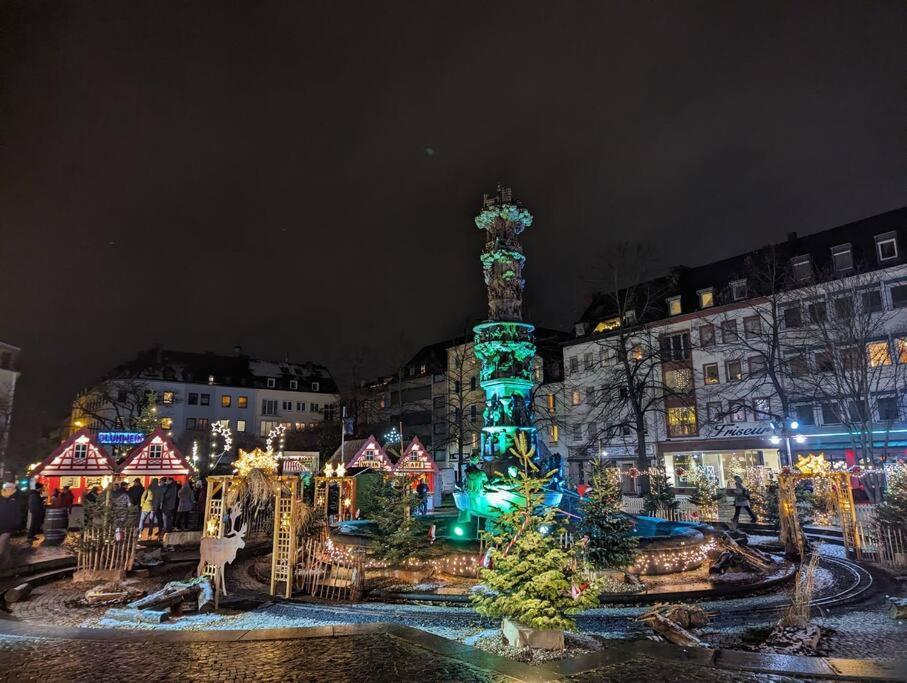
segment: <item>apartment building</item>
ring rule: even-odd
[[[161,425],[178,441],[206,438],[215,422],[222,422],[237,434],[261,439],[280,423],[293,433],[320,429],[321,424],[337,419],[337,408],[340,398],[336,383],[326,367],[312,363],[279,362],[252,358],[236,347],[233,356],[169,350],[158,347],[138,354],[134,359],[114,369],[102,380],[79,395],[74,403],[70,428],[76,430],[86,427],[95,432],[129,429],[141,415],[147,392],[155,392],[156,415]]]
[[[20,374],[18,370],[18,356],[20,352],[19,348],[0,341],[0,477],[4,474],[8,446],[16,384]]]
[[[577,324],[576,338],[564,345],[564,396],[570,480],[583,483],[593,458],[611,459],[626,470],[640,463],[639,453],[663,461],[675,484],[681,486],[693,466],[703,466],[727,485],[736,467],[757,464],[775,468],[810,452],[852,464],[867,461],[877,463],[907,454],[904,394],[907,375],[907,210],[901,209],[804,237],[791,234],[786,242],[696,268],[677,268],[666,276],[598,296]]]

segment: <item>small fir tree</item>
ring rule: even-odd
[[[144,404],[140,413],[133,419],[133,428],[147,435],[154,431],[160,422],[160,419],[157,414],[156,397],[155,392],[150,391],[146,393]]]
[[[473,593],[471,599],[478,612],[485,616],[506,618],[525,626],[538,629],[571,629],[575,624],[570,615],[598,604],[598,584],[588,579],[577,560],[576,546],[563,548],[559,538],[560,525],[552,508],[543,506],[543,490],[554,472],[541,475],[532,459],[536,449],[529,447],[525,434],[519,433],[511,452],[520,464],[502,478],[502,489],[509,489],[515,496],[517,504],[498,518],[493,532],[483,532],[484,539],[488,542],[487,567],[479,573],[486,591]]]
[[[717,520],[718,514],[718,504],[724,495],[719,488],[719,483],[716,477],[703,467],[695,464],[686,475],[686,481],[694,488],[689,500],[699,509],[701,518]]]
[[[415,518],[411,514],[417,504],[413,491],[408,478],[396,475],[387,475],[381,479],[372,494],[373,509],[371,517],[375,524],[373,554],[376,558],[391,565],[398,564],[409,558],[419,555],[429,544],[427,526],[423,520]]]
[[[648,516],[653,516],[674,510],[678,504],[675,493],[663,464],[649,469],[649,489],[643,497],[643,510]]]
[[[907,530],[907,465],[900,463],[892,467],[887,468],[887,488],[883,501],[877,508],[878,519],[883,523]]]
[[[631,534],[633,526],[631,520],[620,511],[621,500],[620,474],[616,467],[607,467],[597,462],[593,467],[590,483],[591,488],[582,504],[582,521],[580,525],[581,532],[588,538],[585,551],[587,559],[597,568],[622,568],[631,564],[634,558],[637,541]]]

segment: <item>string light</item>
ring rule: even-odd
[[[215,466],[220,459],[231,450],[233,441],[231,431],[227,425],[221,422],[214,422],[212,425],[211,447],[212,457]],[[218,452],[217,447],[217,440],[218,436],[223,437],[224,443],[224,447],[222,451]]]
[[[265,450],[269,453],[273,451],[273,445],[275,438],[278,442],[278,457],[282,455],[285,447],[285,440],[286,424],[280,423],[270,430],[265,442],[266,448]]]
[[[663,551],[640,552],[630,570],[633,574],[662,574],[689,571],[701,565],[713,551],[717,550],[717,544],[714,539],[710,539],[705,542],[688,547],[675,548]]]
[[[234,472],[244,477],[248,475],[251,470],[258,469],[270,473],[276,472],[277,468],[277,464],[276,459],[273,453],[264,451],[256,448],[252,451],[244,451],[240,448],[240,456],[234,463]]]

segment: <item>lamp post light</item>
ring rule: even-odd
[[[789,467],[793,465],[792,459],[791,440],[792,433],[794,441],[798,444],[805,443],[806,437],[801,434],[793,434],[800,426],[798,420],[791,418],[786,418],[781,425],[781,430],[785,445],[786,463]],[[774,445],[780,445],[783,438],[776,433],[769,437],[770,443]],[[773,429],[776,426],[772,424]]]

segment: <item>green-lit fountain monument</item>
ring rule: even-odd
[[[524,432],[530,444],[536,445],[536,432],[532,417],[532,398],[535,351],[534,326],[522,321],[523,269],[525,258],[518,236],[534,222],[531,213],[512,197],[510,189],[499,186],[495,195],[485,195],[482,208],[475,219],[476,226],[488,234],[481,258],[488,295],[489,320],[474,327],[475,354],[481,365],[480,382],[486,398],[483,419],[481,458],[476,458],[467,470],[464,490],[454,495],[463,522],[473,516],[492,519],[513,504],[512,491],[489,482],[489,478],[508,467],[512,458],[510,451],[519,432]],[[561,494],[551,493],[545,503],[556,504]]]

